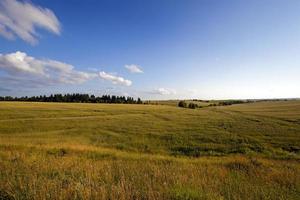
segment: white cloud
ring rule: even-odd
[[[7,80],[7,83],[11,83],[11,85],[20,85],[24,84],[24,86],[29,85],[32,87],[49,85],[58,84],[80,84],[95,78],[99,78],[107,80],[115,84],[130,86],[133,81],[127,80],[122,77],[117,76],[104,72],[96,73],[98,72],[87,72],[75,70],[73,66],[69,64],[54,60],[46,59],[39,59],[29,56],[25,52],[16,51],[18,52],[7,54],[0,54],[0,70],[5,71],[9,77],[0,76],[2,80]]]
[[[8,0],[0,0],[0,35],[8,39],[15,39],[16,36],[27,42],[31,44],[35,44],[38,42],[37,37],[39,36],[36,31],[36,27],[45,29],[55,34],[59,35],[61,30],[60,23],[55,15],[51,10],[34,5],[26,1]]]
[[[155,93],[162,95],[175,95],[176,94],[176,90],[168,88],[157,88],[159,89],[155,89],[154,92]]]
[[[43,66],[41,65],[40,61],[36,61],[33,57],[27,56],[26,53],[21,52],[17,51],[18,52],[4,55],[0,54],[0,68],[6,70],[11,73],[15,74],[16,73],[23,73],[41,75],[45,74]]]
[[[125,67],[129,72],[134,73],[143,73],[143,72],[140,66],[132,64],[130,65],[125,65]]]
[[[99,72],[99,77],[105,80],[107,80],[113,83],[114,84],[118,84],[128,86],[132,85],[132,81],[124,79],[125,78],[117,76],[110,74],[107,73],[103,71],[101,72]]]
[[[73,84],[82,83],[86,81],[97,77],[98,75],[95,73],[89,73],[75,70],[72,65],[57,61],[53,60],[41,60],[27,55],[26,53],[17,51],[17,52],[4,55],[0,54],[0,69],[4,70],[9,74],[14,76],[14,78],[19,77],[20,80],[39,80],[40,82],[52,84],[55,83],[66,83]]]

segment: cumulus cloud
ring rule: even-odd
[[[18,37],[27,42],[31,44],[36,44],[38,41],[38,33],[36,32],[36,28],[42,28],[47,30],[55,34],[59,35],[61,31],[60,23],[54,13],[49,9],[40,7],[26,1],[10,0],[0,0],[0,35],[8,39],[14,39]]]
[[[176,94],[176,90],[168,88],[157,88],[159,89],[155,89],[154,92],[161,95],[175,95]]]
[[[143,73],[142,68],[141,67],[137,65],[132,64],[130,65],[125,65],[125,67],[129,72],[134,73]]]
[[[118,84],[128,86],[132,85],[132,81],[124,79],[123,77],[116,76],[105,72],[103,71],[101,72],[99,72],[99,77],[105,80],[112,82],[114,84]]]
[[[93,78],[97,77],[97,73],[89,73],[75,70],[72,65],[61,62],[54,60],[48,60],[50,59],[43,60],[32,57],[23,52],[17,51],[18,52],[7,54],[3,54],[5,55],[0,54],[0,69],[15,77],[20,77],[19,80],[25,80],[23,79],[32,80],[39,80],[40,82],[55,83],[69,83],[71,84],[82,83]]]
[[[4,82],[13,86],[21,85],[25,87],[30,87],[30,88],[50,85],[61,84],[80,84],[92,79],[99,78],[110,81],[111,83],[116,84],[128,86],[132,85],[132,81],[124,79],[125,78],[117,76],[104,72],[88,72],[76,70],[73,65],[58,61],[49,59],[38,59],[28,55],[24,52],[16,51],[18,52],[7,54],[0,54],[0,70],[6,72],[6,76],[1,75],[0,79],[0,83]]]

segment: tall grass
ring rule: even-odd
[[[229,199],[300,199],[300,165],[299,156],[300,128],[298,110],[292,109],[300,105],[300,102],[283,102],[270,105],[265,102],[225,107],[207,108],[196,110],[182,109],[170,106],[136,105],[113,105],[34,103],[0,103],[0,199]]]
[[[166,156],[151,156],[127,153],[110,150],[104,153],[101,149],[92,151],[88,148],[75,151],[71,149],[39,148],[26,147],[2,146],[1,151],[0,178],[0,186],[2,195],[6,194],[16,199],[295,199],[299,198],[300,190],[299,184],[300,176],[299,162],[293,161],[274,160],[263,158],[254,158],[242,156],[212,157],[206,157],[197,159],[177,158]]]

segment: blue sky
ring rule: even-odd
[[[59,0],[35,0],[29,1],[3,0],[0,10],[0,95],[35,95],[55,93],[69,93],[78,92],[83,93],[129,95],[146,99],[166,99],[189,98],[212,99],[247,98],[279,98],[300,97],[300,62],[299,58],[300,48],[300,0],[254,0],[250,1],[238,0],[153,0],[149,1],[95,0],[73,0],[68,2]],[[26,33],[32,34],[34,39],[26,38]],[[22,57],[22,64],[15,61]],[[25,12],[23,18],[20,12]]]

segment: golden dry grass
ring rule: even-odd
[[[299,150],[300,146],[299,101],[287,102],[265,102],[213,108],[205,108],[193,110],[161,105],[116,105],[94,104],[36,103],[4,102],[0,103],[0,199],[195,199],[300,199],[300,175]]]

